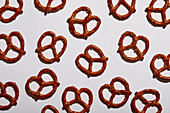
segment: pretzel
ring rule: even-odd
[[[111,15],[115,18],[119,20],[124,20],[130,17],[131,15],[132,14],[136,12],[135,7],[136,0],[132,0],[131,6],[124,0],[119,0],[117,4],[116,4],[114,8],[112,1],[113,0],[108,0],[108,6],[110,11],[109,15]],[[128,13],[123,15],[117,13],[118,8],[121,6],[122,4],[128,11]]]
[[[108,58],[104,56],[103,51],[102,53],[101,49],[94,45],[90,45],[88,46],[87,46],[84,52],[84,54],[81,54],[76,58],[75,63],[78,69],[88,76],[89,77],[94,77],[102,74],[106,68]],[[93,62],[99,62],[103,64],[102,68],[99,70],[94,72],[93,70],[92,72],[92,68]],[[89,64],[89,68],[87,69],[82,66],[79,61],[81,59],[79,58],[84,58]],[[91,56],[90,55],[88,51],[90,50],[94,50],[100,57],[101,58],[94,58]]]
[[[160,99],[160,95],[158,91],[154,89],[146,89],[139,92],[137,92],[136,91],[135,96],[132,100],[131,105],[131,109],[133,113],[145,113],[149,107],[157,107],[158,111],[155,113],[161,113],[162,109],[162,107],[160,103],[158,103],[159,99]],[[136,104],[136,100],[140,100],[145,106],[144,107],[141,111],[137,110],[139,109],[137,108],[135,102]],[[151,94],[156,96],[156,99],[152,100],[150,100],[150,101],[146,99],[143,95],[145,95],[146,94]]]
[[[117,77],[113,79],[112,80],[110,84],[106,84],[102,86],[101,87],[99,90],[99,97],[102,102],[102,103],[107,104],[105,105],[109,108],[117,108],[121,107],[126,103],[128,99],[131,94],[131,91],[130,91],[128,82],[124,79],[120,77]],[[116,95],[123,95],[125,96],[124,100],[120,103],[113,103],[113,99],[114,99]],[[104,89],[108,89],[111,94],[111,96],[109,100],[105,99],[103,95],[103,91]],[[120,82],[123,86],[124,84],[125,90],[121,90],[115,89],[114,84],[116,82]]]
[[[59,112],[54,106],[50,105],[46,105],[42,110],[41,113],[46,113],[44,112],[48,109],[52,111],[54,112],[52,113],[59,113]]]
[[[70,18],[69,17],[67,21],[69,24],[69,28],[70,32],[73,36],[81,39],[81,38],[86,40],[89,36],[90,36],[95,32],[97,31],[101,23],[101,21],[99,17],[92,15],[92,13],[90,9],[91,8],[85,7],[87,6],[82,6],[75,10]],[[97,21],[97,24],[92,30],[88,31],[87,26],[87,24],[91,21],[93,20]],[[88,15],[83,19],[79,19],[75,18],[76,16],[80,11],[85,11]],[[74,25],[75,24],[81,24],[83,27],[83,32],[82,34],[76,31]]]
[[[65,51],[67,46],[67,42],[66,38],[62,36],[58,36],[56,37],[54,32],[50,31],[46,31],[48,32],[43,33],[38,41],[37,45],[37,49],[34,51],[39,54],[38,55],[38,56],[41,62],[48,64],[54,63],[55,61],[59,62],[60,61],[60,57],[62,56]],[[54,57],[55,58],[51,58],[51,59],[45,57],[42,52],[48,49],[52,49]],[[43,47],[42,46],[42,40],[47,36],[53,37],[52,38],[52,40],[50,44]],[[57,41],[62,41],[63,45],[62,49],[61,50],[58,54],[55,47]]]
[[[155,8],[153,7],[155,3],[157,0],[152,0],[149,6],[149,8],[148,6],[145,10],[146,13],[147,11],[147,16],[146,16],[148,21],[151,22],[149,23],[156,27],[161,27],[165,28],[170,22],[170,19],[167,19],[166,15],[166,11],[170,6],[169,0],[164,0],[165,2],[164,6],[161,8]],[[161,14],[162,20],[163,21],[159,21],[153,18],[151,14],[152,13],[157,13]]]
[[[60,0],[63,2],[61,4],[55,7],[50,7],[52,2],[55,0],[48,0],[48,2],[46,6],[43,6],[40,2],[39,0],[34,0],[35,7],[40,11],[44,12],[44,15],[47,15],[49,13],[53,13],[58,11],[64,8],[65,4],[66,4],[66,0]]]
[[[86,113],[86,112],[88,113],[90,110],[91,105],[93,102],[93,95],[91,91],[87,88],[81,88],[79,91],[76,87],[72,86],[69,86],[71,87],[67,87],[64,91],[62,97],[63,108],[62,109],[67,111],[67,113]],[[71,105],[76,104],[76,103],[81,105],[84,109],[82,111],[78,112],[71,110],[70,107]],[[76,93],[75,94],[75,99],[71,100],[72,101],[67,101],[66,96],[69,91],[72,92]],[[88,104],[84,102],[81,98],[80,94],[83,93],[83,92],[87,94],[89,98]]]
[[[170,82],[170,77],[166,76],[164,76],[160,73],[166,70],[170,70],[170,63],[169,65],[170,53],[166,58],[166,56],[162,54],[158,54],[154,56],[150,64],[151,71],[153,72],[153,77],[158,79],[159,80],[163,82]],[[162,68],[158,69],[155,67],[155,60],[157,60],[158,59],[162,59],[164,63],[164,66]]]
[[[34,76],[28,79],[25,86],[26,93],[30,96],[36,101],[39,99],[43,100],[46,99],[50,98],[55,92],[57,89],[57,88],[60,84],[58,81],[56,74],[51,70],[46,68],[46,69],[41,70],[38,75],[39,76]],[[31,81],[32,83],[33,81],[39,84],[40,87],[39,88],[36,92],[31,90],[30,85]],[[44,74],[48,74],[52,77],[53,81],[46,82],[42,79],[42,75]],[[41,94],[41,92],[44,87],[49,87],[47,86],[52,86],[53,88],[53,90],[46,94]]]
[[[4,23],[8,23],[14,20],[15,20],[18,15],[23,13],[22,9],[23,5],[23,1],[21,0],[17,0],[18,4],[19,4],[18,8],[9,6],[9,0],[6,0],[5,5],[0,8],[0,21]],[[15,14],[8,18],[7,19],[3,17],[3,13],[6,11],[11,11],[15,12]]]
[[[121,55],[122,59],[123,59],[128,62],[132,62],[133,63],[139,61],[143,61],[144,57],[144,56],[147,52],[149,48],[149,41],[146,37],[139,35],[141,36],[136,36],[133,32],[127,31],[124,33],[123,33],[119,41],[119,47],[117,52]],[[135,50],[133,51],[138,55],[135,57],[129,57],[125,54],[124,50],[125,51],[131,49]],[[132,40],[131,44],[127,46],[123,46],[123,41],[126,36],[128,36],[132,38]],[[143,41],[145,44],[145,48],[142,52],[138,49],[137,44],[137,43],[139,40]]]
[[[6,34],[0,34],[0,39],[4,39],[6,41],[7,47],[5,50],[6,51],[2,51],[0,48],[0,60],[2,60],[7,63],[15,63],[19,60],[20,60],[23,55],[25,55],[26,52],[24,50],[24,40],[22,36],[19,32],[15,31],[14,31],[10,33],[8,37]],[[11,50],[12,50],[18,53],[18,56],[14,58],[10,58],[6,56],[10,49]],[[16,47],[18,46],[13,45],[12,40],[13,35],[14,37],[15,35],[18,39],[20,43],[20,48]]]
[[[0,98],[4,97],[5,99],[9,101],[9,104],[7,105],[0,105],[0,110],[7,110],[11,108],[12,106],[16,106],[17,105],[17,101],[19,96],[19,90],[17,86],[14,82],[6,82],[4,85],[1,81],[0,84],[0,90],[1,88],[0,94]],[[9,87],[13,88],[15,95],[14,97],[7,93],[6,88]]]

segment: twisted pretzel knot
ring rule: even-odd
[[[160,73],[166,70],[170,70],[170,63],[169,65],[170,58],[170,54],[167,56],[166,56],[162,54],[158,54],[154,56],[151,62],[150,67],[153,73],[153,77],[155,77],[159,80],[163,82],[170,82],[170,77],[166,76],[164,76]],[[164,63],[164,66],[162,68],[158,69],[155,67],[155,60],[157,60],[158,59],[162,59]]]
[[[69,86],[71,87],[67,87],[64,91],[62,96],[63,110],[65,110],[69,113],[83,113],[88,112],[90,111],[90,107],[93,101],[93,95],[91,91],[87,88],[82,88],[79,90],[73,86]],[[73,103],[74,104],[77,103],[81,105],[84,109],[82,111],[78,112],[71,110],[70,107]],[[66,96],[69,91],[74,92],[75,94],[75,99],[72,100],[68,102],[66,98]],[[80,94],[83,93],[83,92],[87,94],[89,98],[88,104],[84,102],[81,98]]]
[[[147,12],[147,18],[151,25],[152,24],[154,26],[159,27],[163,27],[164,28],[170,23],[170,19],[167,19],[166,16],[166,11],[170,6],[169,0],[164,0],[165,2],[164,6],[161,8],[154,8],[153,6],[157,0],[152,0],[149,6],[150,7],[147,7],[145,11]],[[160,13],[162,17],[162,21],[155,20],[154,17],[153,19],[151,14],[152,12],[156,13]]]
[[[108,108],[117,108],[121,107],[126,103],[128,99],[131,94],[131,91],[130,91],[128,82],[124,79],[120,77],[117,77],[113,79],[112,80],[110,84],[106,84],[102,86],[101,87],[99,90],[99,97],[102,102],[102,103],[106,104]],[[123,95],[125,96],[124,100],[120,103],[113,103],[113,98],[114,100],[115,95]],[[112,94],[109,100],[106,100],[103,95],[103,91],[104,89],[108,89],[111,94]],[[120,82],[123,86],[124,84],[125,90],[121,90],[115,89],[114,84],[116,82]]]
[[[70,32],[73,36],[78,38],[82,38],[86,40],[88,37],[89,36],[90,36],[95,32],[97,31],[101,23],[101,21],[99,17],[92,15],[92,14],[91,10],[87,7],[85,6],[83,6],[75,10],[70,18],[69,17],[67,21],[69,24],[69,28]],[[92,21],[93,20],[97,21],[97,24],[92,30],[88,31],[87,26],[88,22]],[[79,19],[75,18],[76,16],[80,11],[85,11],[88,15],[83,19]],[[82,34],[76,31],[74,25],[75,24],[82,24],[83,26],[83,32]]]
[[[6,51],[2,51],[0,48],[0,60],[2,60],[7,63],[14,63],[18,61],[19,59],[20,61],[20,59],[26,52],[24,50],[24,40],[22,36],[19,32],[15,31],[13,32],[11,32],[8,37],[6,34],[0,34],[0,39],[4,39],[6,41],[7,47],[5,50]],[[10,49],[11,50],[12,50],[18,53],[18,56],[14,58],[10,58],[6,56]],[[18,46],[13,45],[12,41],[12,37],[15,36],[16,36],[20,42],[20,48],[16,47]]]
[[[103,51],[102,53],[101,49],[94,45],[90,45],[88,46],[87,46],[84,52],[84,54],[80,54],[76,59],[75,62],[78,69],[79,67],[79,70],[86,74],[88,77],[101,75],[104,71],[106,68],[108,58],[104,56]],[[103,64],[102,68],[99,70],[94,72],[92,69],[93,62],[99,62]],[[80,63],[80,61],[79,63],[80,58],[84,58],[89,64],[89,65],[88,69],[84,68]],[[89,53],[88,52],[89,50],[93,50],[101,57],[99,58],[95,58],[91,57]]]
[[[136,9],[135,11],[135,4],[136,0],[132,0],[131,6],[124,0],[119,0],[119,1],[115,6],[114,8],[112,1],[113,0],[108,0],[108,6],[110,11],[109,15],[111,15],[115,18],[119,20],[124,20],[130,17],[131,15],[131,14],[135,13]],[[121,6],[119,5],[123,5],[128,11],[128,13],[127,14],[121,15],[117,13],[117,9]]]
[[[0,98],[3,97],[9,101],[9,104],[7,105],[0,105],[0,110],[7,110],[11,108],[12,106],[16,106],[17,105],[17,101],[19,96],[19,90],[17,86],[14,82],[7,82],[3,85],[4,84],[0,82],[0,87],[1,91],[0,94]],[[11,95],[7,94],[6,89],[8,87],[12,87],[14,91],[15,95],[13,98]]]
[[[63,54],[67,46],[67,42],[66,38],[62,36],[58,36],[56,37],[54,32],[50,31],[46,31],[48,32],[43,33],[39,40],[38,41],[37,45],[37,49],[34,51],[38,53],[38,56],[41,61],[48,64],[52,63],[56,61],[59,62],[60,60],[60,58]],[[48,49],[52,49],[54,57],[54,58],[49,59],[44,56],[42,52]],[[42,40],[47,36],[51,36],[52,38],[52,42],[50,44],[43,47],[42,46]],[[58,54],[55,47],[57,41],[62,41],[63,45],[63,46],[60,52]]]
[[[59,112],[54,106],[50,105],[46,105],[42,110],[41,113],[46,113],[44,112],[48,109],[52,111],[54,112],[52,113],[59,113]]]
[[[56,74],[51,70],[49,69],[44,69],[40,71],[38,75],[39,76],[34,76],[28,79],[25,86],[25,89],[28,95],[30,96],[36,101],[39,99],[43,100],[49,98],[54,94],[57,89],[57,88],[60,84],[58,81]],[[36,92],[31,90],[30,85],[31,81],[32,83],[33,81],[39,84],[40,87],[39,88]],[[48,74],[52,77],[53,81],[46,82],[42,79],[42,75],[44,74]],[[53,88],[53,90],[46,94],[41,94],[41,92],[44,87],[49,87],[47,86],[52,86]]]
[[[5,5],[0,8],[0,21],[4,23],[7,23],[12,21],[15,20],[18,15],[23,13],[22,9],[23,5],[23,1],[21,0],[17,0],[17,1],[19,5],[19,7],[17,8],[9,6],[9,0],[6,0]],[[12,11],[16,13],[9,18],[6,19],[1,15],[6,11],[9,10],[7,11]]]
[[[48,0],[48,2],[46,6],[43,6],[40,2],[39,0],[34,0],[35,7],[40,11],[44,12],[44,15],[47,15],[49,13],[53,13],[58,11],[64,8],[65,4],[66,4],[66,0],[60,0],[63,2],[61,4],[55,7],[50,7],[52,2],[55,0]]]
[[[158,91],[154,89],[146,89],[139,92],[137,92],[136,91],[135,96],[132,100],[131,105],[131,109],[133,113],[145,113],[149,107],[157,107],[158,111],[155,113],[161,113],[162,109],[162,105],[161,107],[160,103],[158,103],[159,99],[160,99],[160,95]],[[136,106],[135,102],[137,102],[135,101],[139,99],[144,105],[145,105],[142,111],[141,110],[140,112]],[[145,94],[152,94],[156,96],[156,99],[148,101],[147,99],[142,96]]]
[[[123,59],[128,62],[136,62],[140,60],[142,61],[144,58],[144,56],[147,52],[149,48],[149,41],[146,37],[142,36],[137,36],[136,38],[136,36],[133,32],[127,31],[124,33],[123,33],[119,41],[119,47],[117,52],[121,55],[122,59]],[[128,49],[133,49],[134,51],[137,55],[136,57],[129,57],[123,52],[126,50],[130,50]],[[133,41],[132,41],[130,45],[126,46],[123,46],[123,41],[126,36],[127,36],[131,37]],[[137,43],[139,40],[143,41],[145,44],[145,48],[142,52],[138,49],[137,44]]]

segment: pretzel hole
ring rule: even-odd
[[[56,42],[55,47],[58,54],[62,49],[64,45],[62,41],[60,40]]]
[[[153,7],[156,8],[163,8],[164,4],[165,6],[165,1],[163,0],[158,0],[154,3]]]
[[[94,58],[100,58],[99,54],[94,50],[92,49],[88,51],[89,55]]]
[[[45,46],[51,44],[52,40],[52,37],[50,36],[46,36],[42,41],[43,42],[41,43],[43,48]]]
[[[86,59],[82,58],[80,58],[79,61],[82,66],[87,69],[88,69],[89,65],[88,61]]]
[[[7,95],[8,94],[13,97],[15,97],[15,93],[13,88],[9,86],[6,88]]]
[[[62,0],[53,0],[51,4],[51,7],[56,7],[61,4],[62,4]]]
[[[161,13],[153,13],[155,12],[151,13],[151,15],[153,19],[158,21],[159,22],[163,21],[162,20],[162,18]]]
[[[88,97],[87,93],[82,92],[80,95],[82,101],[84,101],[87,105],[89,100],[89,95]]]
[[[48,109],[47,110],[46,108],[45,113],[54,113],[52,110]]]
[[[84,18],[88,16],[88,15],[86,11],[81,11],[76,14],[75,18],[80,19],[86,19]]]
[[[51,48],[48,49],[42,52],[45,57],[49,59],[55,58],[54,57],[53,52]]]
[[[70,107],[71,110],[76,112],[80,112],[84,109],[83,108],[80,104],[76,103],[74,105],[73,103]]]
[[[68,91],[66,95],[66,99],[68,102],[74,99],[75,99],[75,93],[71,91]]]
[[[109,100],[111,96],[111,91],[110,93],[109,89],[105,88],[103,91],[103,97],[107,100]]]
[[[42,78],[45,82],[53,81],[52,77],[48,74],[44,74],[43,73]]]
[[[47,6],[49,0],[39,0],[40,4],[45,7]]]
[[[132,37],[128,36],[126,36],[123,41],[123,46],[127,46],[131,44],[133,40],[132,41]]]
[[[19,48],[20,48],[20,42],[18,38],[19,37],[13,36],[11,37],[12,43],[12,44]]]
[[[140,111],[142,111],[145,106],[138,98],[135,102],[136,108]]]
[[[125,90],[125,86],[119,82],[115,82],[113,87],[117,90]]]
[[[166,15],[166,18],[167,20],[170,19],[170,8],[169,8],[165,11]]]
[[[121,14],[119,15],[124,15],[128,13],[128,12],[127,8],[122,5],[120,5],[117,10],[116,13]]]
[[[6,98],[2,97],[0,97],[0,105],[3,106],[11,104],[10,103]]]
[[[132,0],[125,0],[129,5],[132,4]]]
[[[5,0],[0,0],[0,7],[4,6],[5,4]]]
[[[93,72],[98,71],[101,69],[102,69],[103,65],[102,63],[98,62],[93,62],[92,69]]]
[[[81,24],[75,24],[74,23],[75,31],[81,34],[83,34],[83,25]]]
[[[117,104],[122,103],[125,97],[125,95],[115,95],[114,100],[113,98],[113,103]]]
[[[156,99],[156,96],[152,94],[144,94],[143,97],[149,101],[152,101]]]
[[[38,83],[34,81],[30,83],[29,86],[32,91],[36,92],[39,88],[40,87]]]
[[[167,68],[165,71],[161,72],[162,76],[166,77],[170,77],[170,72]]]
[[[135,58],[136,56],[137,58],[137,55],[134,51],[133,49],[128,49],[130,50],[125,50],[124,52],[126,56]]]
[[[9,58],[14,58],[18,56],[18,53],[10,49],[7,54],[6,56]]]
[[[4,39],[0,39],[0,49],[3,53],[6,49],[7,47],[6,41]]]
[[[15,8],[19,7],[19,2],[18,4],[17,0],[9,0],[9,6],[13,7],[17,7]]]
[[[97,25],[97,21],[96,20],[92,20],[88,22],[87,27],[88,31],[89,31],[93,30],[96,26]]]
[[[146,113],[157,113],[158,109],[157,107],[153,106],[154,107],[149,107],[146,111]]]
[[[144,51],[145,47],[145,43],[141,40],[138,40],[136,45],[141,52]]]
[[[40,93],[44,95],[45,95],[52,91],[53,90],[53,86],[46,86],[48,87],[44,87]]]
[[[113,7],[114,7],[118,4],[119,0],[112,0]]]
[[[163,59],[156,59],[154,63],[154,64],[156,68],[156,69],[160,69],[160,68],[164,67],[164,63]]]
[[[8,19],[9,18],[15,14],[15,12],[13,11],[5,10],[7,11],[3,12],[2,16],[4,19]]]

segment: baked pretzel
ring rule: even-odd
[[[170,19],[167,19],[166,15],[166,11],[170,6],[169,0],[164,0],[165,2],[164,6],[161,8],[155,8],[153,7],[155,3],[157,0],[152,0],[149,6],[149,7],[146,8],[145,12],[147,12],[147,16],[146,16],[148,21],[151,22],[149,23],[156,27],[161,27],[165,28],[170,22]],[[159,21],[153,18],[151,14],[152,13],[157,13],[161,14],[162,20],[163,21]]]
[[[50,105],[46,105],[42,110],[41,113],[46,113],[44,112],[48,109],[52,111],[54,112],[52,113],[59,113],[59,112],[54,106]]]
[[[62,109],[67,111],[67,113],[86,113],[86,112],[88,113],[90,110],[91,105],[93,102],[93,95],[91,91],[87,88],[81,88],[79,91],[76,87],[72,86],[69,86],[71,87],[67,87],[64,91],[62,97],[63,108]],[[79,112],[71,110],[70,106],[74,104],[76,104],[76,103],[81,105],[84,109],[83,110]],[[68,92],[74,92],[75,94],[75,99],[71,100],[72,101],[67,101],[66,96]],[[87,94],[89,98],[88,104],[84,102],[81,98],[80,94],[83,93],[83,92]]]
[[[60,61],[60,57],[62,56],[65,51],[67,46],[67,42],[66,38],[62,36],[58,36],[56,37],[54,32],[50,31],[46,31],[48,32],[43,33],[38,41],[37,45],[37,49],[34,51],[38,53],[38,56],[41,62],[48,64],[54,63],[55,61],[59,62]],[[45,57],[42,52],[48,49],[52,49],[54,57],[55,58],[51,58],[51,59]],[[47,36],[51,36],[52,38],[52,40],[50,44],[43,47],[42,46],[42,40]],[[63,45],[63,46],[60,52],[57,53],[55,46],[57,41],[62,41]]]
[[[87,46],[84,52],[84,54],[82,54],[78,55],[78,56],[75,61],[75,63],[78,69],[84,73],[89,77],[92,77],[90,76],[94,77],[102,74],[106,68],[108,58],[106,57],[105,56],[102,51],[101,49],[94,45],[90,45],[88,46]],[[99,70],[94,72],[92,69],[93,62],[99,62],[103,64],[102,68]],[[86,60],[89,64],[89,65],[88,69],[84,68],[80,63],[79,61],[81,57],[82,58]],[[90,55],[88,51],[90,50],[94,50],[100,57],[101,58],[94,58],[91,56]]]
[[[117,108],[121,107],[126,103],[128,99],[131,94],[131,91],[130,91],[128,82],[124,79],[120,77],[117,77],[113,79],[112,80],[110,84],[106,84],[102,86],[101,87],[99,90],[99,97],[102,102],[102,103],[107,104],[105,105],[109,108]],[[123,95],[125,96],[124,100],[120,103],[113,103],[113,99],[114,99],[116,95]],[[105,99],[103,95],[103,91],[104,89],[108,89],[111,94],[111,96],[109,100]],[[125,90],[121,90],[115,89],[114,84],[116,82],[120,82],[123,86],[124,84]]]
[[[2,51],[0,48],[0,60],[2,60],[7,63],[14,63],[21,59],[22,56],[25,55],[26,52],[24,50],[24,40],[22,36],[19,32],[15,31],[14,31],[10,33],[8,37],[6,34],[0,34],[0,39],[4,39],[6,41],[7,47],[5,50],[6,51]],[[11,50],[12,50],[18,53],[18,56],[14,58],[10,58],[6,56],[10,49]],[[14,37],[15,35],[18,39],[20,43],[20,48],[16,47],[18,46],[13,45],[12,40],[13,35]]]
[[[30,96],[36,101],[39,99],[42,100],[50,98],[55,92],[56,92],[57,88],[60,84],[58,81],[56,74],[51,70],[46,68],[46,69],[41,70],[38,75],[39,76],[34,76],[28,79],[25,86],[26,93]],[[30,86],[30,82],[31,83],[34,82],[38,83],[40,87],[39,88],[36,92],[31,90]],[[53,81],[46,82],[42,79],[42,75],[44,74],[48,74],[52,77]],[[41,94],[41,92],[44,87],[49,87],[47,86],[51,86],[53,87],[52,91],[48,92],[50,93],[45,94]]]
[[[9,5],[9,0],[6,0],[5,5],[0,8],[0,21],[4,23],[7,23],[12,21],[15,20],[18,15],[23,13],[22,9],[23,5],[23,1],[21,0],[17,0],[18,4],[19,4],[18,8],[10,6]],[[15,12],[15,14],[8,18],[7,19],[3,17],[3,13],[6,11],[11,11]]]
[[[135,63],[133,62],[142,61],[144,58],[144,56],[147,52],[149,48],[149,41],[146,37],[139,35],[141,36],[136,36],[134,33],[130,31],[125,31],[127,32],[123,33],[119,41],[119,47],[117,52],[121,55],[122,59],[126,60],[124,61]],[[124,50],[125,51],[131,49],[135,50],[133,51],[138,55],[135,57],[129,57],[125,54]],[[143,41],[145,44],[145,48],[142,52],[138,49],[137,44],[137,43],[139,40]],[[128,36],[132,38],[132,40],[131,44],[127,46],[123,46],[123,40]]]
[[[155,107],[159,110],[155,113],[161,113],[162,109],[162,107],[160,103],[158,103],[159,99],[160,99],[160,95],[158,91],[154,89],[146,89],[139,92],[137,92],[136,91],[135,96],[132,100],[131,105],[131,109],[133,113],[145,113],[149,107]],[[139,109],[137,108],[135,102],[136,104],[136,100],[140,100],[145,106],[144,107],[141,111],[137,110]],[[150,101],[146,99],[143,95],[144,95],[146,94],[151,94],[156,96],[156,99],[152,100],[150,100]]]
[[[19,96],[19,90],[17,86],[14,82],[6,82],[4,85],[1,81],[0,84],[0,91],[1,89],[0,94],[0,98],[4,97],[5,99],[9,101],[9,104],[7,105],[0,105],[0,110],[7,110],[11,108],[12,106],[16,106],[17,105],[17,101]],[[7,87],[9,87],[13,88],[15,95],[14,97],[8,94],[6,90]]]
[[[82,6],[75,10],[70,18],[69,17],[67,21],[69,24],[69,29],[71,34],[75,37],[85,39],[85,40],[95,32],[97,31],[101,23],[101,21],[99,17],[97,16],[92,15],[92,13],[90,9],[91,8],[85,7],[87,6]],[[88,31],[87,26],[88,22],[92,21],[93,20],[97,21],[97,24],[92,30]],[[75,18],[78,13],[82,11],[85,11],[88,15],[83,19],[81,19]],[[76,31],[74,25],[75,24],[81,24],[83,27],[83,32],[82,34]]]
[[[169,63],[170,59],[169,61],[170,57],[170,53],[166,58],[166,56],[162,54],[158,54],[154,56],[150,64],[150,67],[153,73],[153,77],[158,79],[159,80],[163,82],[170,82],[170,77],[166,76],[164,76],[160,73],[166,70],[170,70],[170,65]],[[164,66],[162,68],[158,69],[155,67],[155,60],[157,60],[158,59],[162,59],[164,63]]]
[[[66,0],[60,0],[63,2],[61,4],[55,7],[50,7],[52,2],[55,0],[48,0],[48,2],[46,6],[43,6],[40,2],[39,0],[34,0],[35,7],[40,11],[44,12],[44,15],[47,15],[49,13],[53,13],[58,11],[64,8],[65,4],[66,4]]]
[[[108,6],[110,11],[109,15],[111,15],[115,18],[119,20],[124,20],[130,17],[131,15],[131,14],[135,13],[136,9],[135,11],[135,6],[136,0],[132,0],[132,2],[130,6],[126,1],[127,0],[119,0],[117,4],[114,6],[113,5],[112,0],[108,0]],[[121,6],[122,4],[128,11],[128,13],[123,15],[117,13],[118,8]]]

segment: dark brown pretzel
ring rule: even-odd
[[[54,106],[50,105],[46,105],[42,110],[41,113],[46,113],[44,112],[48,109],[52,111],[54,112],[52,113],[59,113],[59,112]]]
[[[71,87],[67,87],[64,91],[62,96],[63,110],[66,110],[67,112],[68,113],[86,113],[86,112],[88,113],[90,111],[90,107],[93,102],[93,95],[91,91],[87,88],[82,88],[79,90],[73,86],[69,86]],[[78,112],[71,110],[70,107],[73,103],[74,104],[77,103],[81,105],[84,109],[82,111]],[[66,98],[66,96],[69,91],[74,92],[75,94],[75,99],[72,100],[68,102]],[[83,93],[83,92],[87,94],[89,97],[89,99],[88,104],[84,102],[81,98],[80,94]]]
[[[154,56],[151,62],[150,67],[153,73],[153,77],[158,79],[159,80],[163,82],[170,82],[170,77],[166,76],[164,76],[160,73],[166,70],[170,70],[170,63],[169,65],[170,57],[170,53],[166,58],[166,56],[162,54],[158,54]],[[162,59],[164,63],[164,66],[162,68],[158,69],[156,68],[154,63],[156,62],[154,61],[158,59]]]
[[[6,0],[5,5],[0,8],[0,21],[4,23],[7,23],[12,21],[15,20],[18,15],[23,13],[22,9],[23,5],[23,1],[21,0],[17,0],[17,1],[19,5],[19,7],[17,8],[9,6],[9,0]],[[12,11],[16,13],[10,17],[11,18],[6,19],[1,15],[6,11]]]
[[[154,89],[146,89],[139,92],[137,92],[136,91],[135,96],[132,100],[131,105],[131,109],[133,113],[145,113],[149,107],[157,107],[158,111],[155,113],[161,113],[162,109],[162,107],[160,103],[158,103],[159,99],[160,99],[160,95],[158,91]],[[137,107],[136,106],[135,102],[137,102],[135,101],[139,99],[144,105],[145,105],[143,109],[141,110],[143,111],[139,111]],[[145,94],[152,94],[156,96],[156,99],[152,100],[150,100],[150,101],[145,98],[144,97],[143,95]]]
[[[24,50],[24,40],[22,36],[19,32],[16,31],[12,32],[11,32],[8,37],[6,34],[0,34],[0,39],[4,39],[6,41],[7,47],[5,50],[6,51],[2,51],[0,48],[0,60],[2,60],[7,63],[14,63],[21,59],[22,56],[25,55],[26,52]],[[10,58],[6,56],[10,49],[11,50],[12,50],[18,53],[18,56],[14,58]],[[13,45],[12,40],[13,35],[14,37],[15,35],[18,39],[20,43],[20,48],[16,47],[18,46]]]
[[[131,94],[131,91],[130,91],[128,82],[124,79],[120,77],[117,77],[113,79],[112,80],[110,84],[106,84],[102,86],[101,87],[99,90],[99,97],[102,102],[102,103],[106,104],[108,108],[117,108],[121,107],[126,103],[128,99]],[[120,103],[113,103],[113,98],[114,100],[115,95],[125,95],[125,96],[124,100]],[[103,91],[104,89],[108,89],[111,93],[111,96],[109,100],[106,100],[103,95]],[[115,82],[119,82],[124,85],[125,89],[126,90],[121,90],[115,89],[114,84]]]
[[[147,7],[145,11],[147,12],[147,18],[151,25],[152,24],[154,26],[159,27],[163,27],[164,28],[170,23],[170,19],[167,19],[166,16],[166,11],[170,6],[169,0],[164,0],[165,2],[164,6],[161,8],[155,8],[153,7],[155,3],[157,0],[152,0],[149,6],[150,7]],[[154,13],[152,12],[156,13],[160,13],[162,17],[162,21],[155,20],[152,16],[151,13]]]
[[[114,8],[112,1],[113,0],[108,0],[108,6],[110,11],[109,15],[111,15],[115,18],[119,20],[124,20],[130,17],[131,15],[131,14],[135,13],[136,9],[135,11],[135,6],[136,0],[132,0],[131,6],[124,0],[119,0],[119,1],[115,6]],[[121,6],[119,5],[123,5],[128,11],[128,13],[123,15],[118,14],[117,11],[117,9]]]
[[[149,48],[149,41],[146,37],[142,36],[137,36],[136,38],[136,36],[133,32],[127,31],[124,33],[123,33],[119,41],[119,47],[117,52],[121,55],[122,59],[123,59],[128,62],[136,62],[141,60],[141,62],[144,58],[144,56],[147,52]],[[134,51],[137,55],[137,57],[129,57],[126,55],[125,55],[124,51],[126,50],[130,50],[128,49],[133,49]],[[123,41],[126,36],[127,36],[131,37],[133,41],[132,41],[130,45],[126,46],[123,46]],[[142,53],[141,51],[140,51],[137,46],[137,41],[139,41],[139,40],[143,41],[145,44],[145,48]]]
[[[101,21],[99,17],[92,15],[92,14],[91,10],[87,7],[85,6],[83,6],[79,8],[74,11],[72,15],[67,21],[69,24],[69,28],[70,32],[73,36],[78,38],[87,39],[88,37],[89,36],[90,36],[95,32],[97,31],[101,23]],[[88,31],[87,26],[88,22],[92,21],[90,20],[94,20],[97,21],[97,24],[92,30]],[[79,19],[75,18],[76,16],[80,11],[85,11],[88,15],[83,19]],[[75,29],[74,24],[82,24],[83,26],[83,32],[82,34],[77,32]]]
[[[34,76],[28,79],[25,86],[25,89],[28,95],[30,96],[36,101],[39,99],[43,100],[49,98],[54,94],[57,89],[57,88],[60,84],[58,81],[56,74],[51,70],[49,69],[44,69],[40,71],[38,75],[39,76]],[[31,81],[32,83],[33,81],[39,84],[40,87],[39,88],[36,92],[31,90],[30,85]],[[48,74],[52,77],[53,81],[46,82],[42,79],[42,75],[44,74]],[[47,86],[52,86],[53,88],[53,90],[46,94],[41,94],[41,92],[44,87],[49,87]]]
[[[39,0],[34,0],[35,7],[40,11],[44,12],[44,15],[47,15],[49,13],[53,13],[58,11],[64,8],[65,4],[66,4],[66,0],[60,0],[63,2],[61,4],[55,7],[50,7],[52,2],[54,1],[52,0],[48,0],[48,2],[46,6],[43,6],[40,2]]]
[[[17,86],[14,82],[7,82],[3,85],[4,84],[0,82],[0,90],[1,90],[0,94],[0,98],[3,97],[9,101],[9,104],[7,105],[0,105],[0,110],[7,110],[11,108],[12,106],[16,106],[17,105],[17,101],[19,96],[19,90]],[[14,97],[13,97],[6,92],[6,88],[8,87],[12,87],[14,91],[15,95]]]
[[[59,62],[60,60],[60,58],[63,54],[66,49],[67,45],[67,41],[65,37],[61,36],[58,36],[56,37],[54,32],[50,31],[46,31],[48,32],[43,33],[38,41],[37,46],[37,48],[35,52],[39,53],[38,54],[39,59],[44,63],[50,64],[56,61]],[[52,49],[54,57],[54,58],[49,59],[44,56],[42,52],[48,49]],[[42,46],[42,40],[47,36],[51,36],[52,38],[52,40],[50,44],[43,47]],[[57,53],[55,46],[55,45],[57,41],[62,41],[63,45],[63,46],[60,52]]]
[[[84,52],[84,54],[80,54],[76,59],[75,62],[78,69],[84,73],[89,77],[94,76],[92,77],[96,76],[101,75],[104,71],[106,68],[108,58],[106,57],[105,56],[101,50],[101,49],[94,45],[91,45],[87,46]],[[92,69],[93,62],[101,62],[103,64],[102,69],[101,69],[97,71],[93,72]],[[79,58],[84,58],[89,64],[89,68],[87,69],[82,66],[79,61],[81,59]],[[89,50],[93,50],[101,57],[99,58],[94,58],[90,56],[88,52]]]

